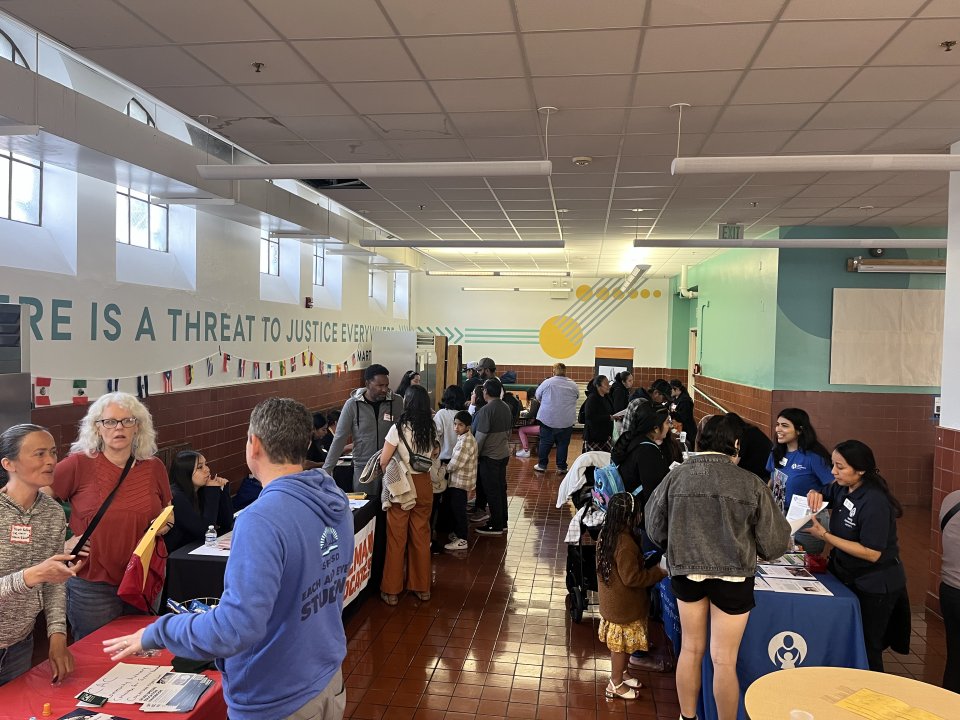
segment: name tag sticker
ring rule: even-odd
[[[30,525],[18,524],[11,525],[10,542],[17,544],[31,544],[32,540],[32,528]]]
[[[786,466],[788,461],[787,460],[786,456],[780,460],[779,465],[783,467],[785,467]]]
[[[848,498],[844,500],[843,504],[846,509],[851,512],[855,511],[855,507],[853,503],[851,502],[849,498]]]

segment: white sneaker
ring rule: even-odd
[[[451,542],[447,543],[444,547],[445,550],[456,551],[468,550],[468,544],[467,540],[454,537],[454,538]]]
[[[529,450],[519,449],[515,454],[516,457],[521,458],[528,458],[532,456]]]

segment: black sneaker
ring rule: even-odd
[[[506,533],[506,529],[497,529],[490,525],[486,525],[475,529],[476,533],[482,535],[497,536],[501,536]]]
[[[564,475],[568,472],[568,468],[567,467],[559,468],[559,466],[557,470],[559,474]]]

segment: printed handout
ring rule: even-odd
[[[757,574],[767,578],[796,579],[815,580],[814,576],[803,567],[793,566],[758,564],[757,569]]]
[[[813,595],[830,596],[834,594],[817,580],[808,580],[773,578],[768,577],[763,579],[770,590],[775,592]]]
[[[806,497],[799,495],[793,495],[786,516],[786,518],[790,524],[792,533],[796,533],[814,517],[815,513],[811,512]],[[829,503],[824,501],[820,510],[827,509]]]

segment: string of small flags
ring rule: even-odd
[[[197,378],[197,373],[205,369],[207,378],[214,377],[219,356],[221,374],[232,374],[239,380],[269,380],[295,373],[299,370],[315,368],[318,375],[339,375],[369,364],[370,350],[356,349],[345,361],[332,363],[324,361],[308,348],[287,358],[266,362],[239,357],[221,351],[182,366],[183,387],[191,387]],[[90,402],[90,392],[96,398],[101,394],[95,390],[95,384],[104,383],[104,392],[135,391],[138,398],[142,399],[150,397],[150,374],[160,374],[164,393],[174,392],[174,369],[154,373],[147,373],[131,377],[95,378],[58,378],[33,376],[33,398],[35,407],[51,406],[53,384],[69,383],[68,387],[72,388],[72,402],[76,405],[84,405]]]

